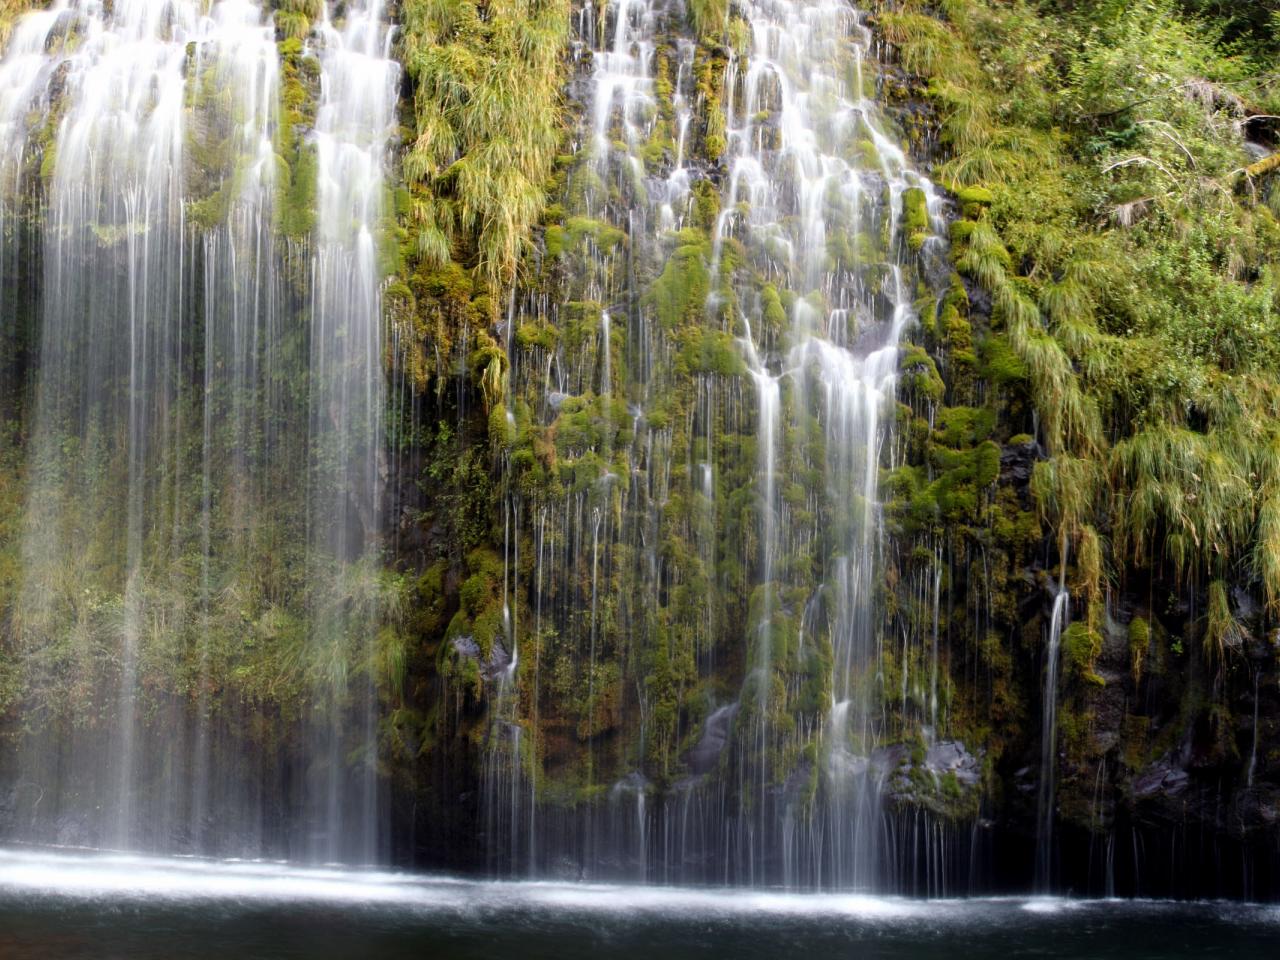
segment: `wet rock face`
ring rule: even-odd
[[[1181,796],[1186,790],[1189,780],[1189,775],[1186,770],[1180,768],[1169,759],[1165,758],[1153,764],[1132,781],[1132,796],[1136,801],[1163,800],[1174,799]]]
[[[979,800],[982,775],[981,760],[958,741],[938,741],[921,751],[901,744],[876,748],[870,759],[870,766],[882,783],[882,796],[890,804],[901,807],[922,807],[942,816],[955,817],[970,815],[975,812]]]
[[[705,723],[702,736],[694,747],[689,750],[684,759],[690,773],[695,776],[707,775],[716,768],[728,743],[733,720],[738,713],[739,707],[736,703],[718,708],[709,715]]]
[[[1030,439],[1022,443],[1005,445],[1001,451],[1001,482],[1014,485],[1019,488],[1024,487],[1030,482],[1035,463],[1042,458],[1039,446],[1035,441]]]
[[[953,773],[962,785],[972,787],[979,783],[981,775],[980,760],[968,751],[960,741],[944,741],[927,748],[924,766],[926,771],[938,778]]]
[[[1240,796],[1236,811],[1242,830],[1247,833],[1255,831],[1269,833],[1280,827],[1280,788],[1273,784],[1266,784],[1247,788]]]
[[[1216,833],[1246,841],[1272,835],[1280,825],[1280,787],[1273,783],[1261,782],[1223,794],[1216,779],[1210,782],[1184,767],[1178,757],[1166,756],[1156,761],[1132,778],[1129,784],[1129,800],[1133,814],[1139,822],[1164,830],[1186,825],[1213,825]]]
[[[511,664],[512,657],[501,642],[495,640],[490,651],[488,658],[484,658],[479,645],[472,635],[453,638],[452,644],[454,651],[459,657],[478,662],[481,676],[486,681],[493,681],[507,672]]]

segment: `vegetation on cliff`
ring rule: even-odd
[[[1087,797],[1102,761],[1120,782],[1146,769],[1181,739],[1207,777],[1239,778],[1256,740],[1251,717],[1232,718],[1232,705],[1258,697],[1253,675],[1275,661],[1270,642],[1280,604],[1280,466],[1276,459],[1280,382],[1275,375],[1280,328],[1280,192],[1267,159],[1276,149],[1275,10],[1269,5],[1148,2],[1010,3],[948,0],[939,5],[883,3],[876,19],[906,75],[897,95],[930,104],[929,120],[916,123],[917,144],[937,157],[936,175],[954,191],[960,216],[952,226],[953,258],[983,316],[972,314],[983,405],[997,416],[997,439],[1019,430],[1036,435],[1042,454],[1028,485],[1049,537],[1042,575],[1070,587],[1076,613],[1063,648],[1069,695],[1063,722],[1067,790],[1062,812],[1081,823],[1112,818]],[[943,373],[953,394],[958,375],[953,363]],[[1015,698],[1025,703],[1037,695],[1033,686]]]

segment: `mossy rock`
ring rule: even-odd
[[[728,377],[742,376],[747,372],[741,350],[731,336],[720,331],[701,329],[686,337],[678,358],[678,370],[683,373],[712,374]]]
[[[955,407],[946,407],[939,411],[935,424],[934,437],[937,442],[953,448],[973,445],[984,441],[991,435],[996,423],[996,412],[991,408]]]
[[[1072,676],[1092,686],[1105,686],[1105,681],[1094,672],[1094,665],[1102,650],[1102,637],[1097,631],[1090,629],[1085,622],[1078,621],[1069,625],[1062,635],[1061,644],[1063,662]]]
[[[979,186],[960,187],[956,192],[957,200],[962,204],[977,204],[983,206],[990,206],[995,200],[995,195],[990,189]]]
[[[927,207],[927,197],[923,189],[912,187],[903,193],[903,221],[902,228],[908,239],[908,245],[912,251],[919,251],[930,235],[930,220]]]
[[[988,336],[982,340],[979,351],[979,375],[993,385],[1005,386],[1026,381],[1028,374],[1027,365],[1013,349],[1005,336]]]
[[[697,236],[697,241],[678,246],[668,259],[662,273],[653,284],[645,296],[645,302],[655,313],[663,329],[674,331],[688,324],[701,322],[711,287],[711,279],[707,263],[708,245],[703,236],[695,231],[682,231],[682,240],[691,232]]]
[[[977,224],[971,220],[960,219],[952,222],[949,227],[949,234],[952,243],[956,245],[962,244],[969,240]]]

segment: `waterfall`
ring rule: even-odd
[[[78,39],[57,68],[64,78],[55,116],[56,136],[40,172],[49,173],[45,206],[43,303],[32,446],[33,469],[24,551],[23,617],[31,648],[27,666],[36,669],[62,624],[57,605],[82,587],[84,607],[96,605],[95,587],[109,580],[113,627],[114,692],[106,676],[95,676],[100,708],[113,718],[113,732],[90,762],[97,775],[96,833],[101,843],[130,847],[141,822],[173,820],[177,798],[165,795],[144,819],[138,809],[140,770],[138,699],[146,636],[149,629],[147,572],[156,546],[163,557],[168,532],[190,522],[176,480],[184,443],[179,382],[187,331],[178,323],[191,266],[186,245],[182,182],[186,127],[184,104],[187,43],[207,38],[196,7],[145,0],[127,0],[109,9],[90,2],[67,11]],[[44,748],[31,752],[39,765]]]
[[[16,411],[14,401],[22,356],[23,333],[32,326],[39,259],[39,234],[28,224],[26,215],[31,202],[27,167],[38,162],[29,140],[29,116],[47,112],[47,88],[50,72],[59,60],[51,54],[64,44],[70,18],[65,4],[57,2],[47,10],[33,12],[14,26],[0,68],[0,278],[0,335],[0,428]]]
[[[539,434],[551,448],[506,465],[505,494],[532,519],[536,559],[520,647],[538,650],[509,681],[491,682],[484,782],[485,825],[498,871],[839,888],[881,885],[895,872],[883,846],[892,828],[879,800],[888,730],[881,707],[881,610],[876,593],[883,552],[878,477],[891,445],[900,340],[914,322],[918,263],[945,252],[941,198],[890,138],[861,68],[873,41],[860,13],[844,2],[802,0],[738,4],[725,19],[729,44],[709,46],[692,41],[682,5],[664,0],[628,0],[578,11],[579,154],[566,171],[562,221],[547,228],[545,281],[520,293],[508,326],[512,434]],[[929,218],[922,244],[905,236],[903,205],[914,190]],[[929,821],[921,842],[942,865],[941,827]],[[937,678],[923,675],[935,705],[922,718],[938,725]],[[683,696],[699,697],[690,721],[674,705]],[[541,769],[553,750],[577,759]],[[726,674],[741,679],[737,691],[721,685]]]
[[[860,12],[842,0],[743,0],[697,41],[681,0],[580,5],[571,92],[583,107],[540,238],[509,295],[472,276],[467,338],[487,352],[481,390],[497,480],[491,529],[450,550],[439,593],[459,599],[440,643],[441,679],[466,678],[453,721],[483,700],[486,728],[465,730],[479,757],[479,819],[494,870],[829,888],[884,886],[894,878],[894,824],[883,786],[909,751],[904,740],[943,724],[936,635],[886,645],[880,575],[887,567],[878,475],[893,457],[899,346],[928,290],[930,260],[945,251],[938,195],[894,143],[862,69],[873,40]],[[390,166],[401,86],[387,6],[370,0],[270,15],[257,0],[62,0],[19,21],[0,67],[0,236],[5,295],[20,299],[7,339],[38,331],[30,411],[22,592],[13,619],[32,717],[24,734],[16,823],[23,838],[130,848],[368,863],[384,856],[387,790],[378,747],[387,677],[403,674],[413,640],[394,629],[403,579],[388,561],[393,471],[382,436],[416,387],[394,361],[412,345],[383,337],[383,283],[400,260]],[[931,886],[947,873],[942,825],[923,817],[900,842],[925,848]],[[30,290],[13,274],[35,243],[41,275]],[[396,295],[415,299],[430,268],[421,264]],[[907,204],[919,202],[930,221],[907,228]],[[434,715],[421,721],[424,739],[449,727]],[[479,412],[457,403],[461,437]]]
[[[34,330],[29,438],[22,581],[11,621],[30,708],[21,740],[14,825],[21,839],[123,848],[370,861],[379,855],[374,662],[380,604],[383,366],[380,295],[387,216],[384,178],[399,80],[381,7],[352,5],[340,30],[326,18],[307,45],[279,45],[273,20],[255,0],[57,0],[17,21],[0,64],[0,314]],[[315,187],[315,229],[289,231],[280,199]],[[281,104],[316,101],[313,137],[294,147]],[[284,49],[294,65],[286,98]]]
[[[791,392],[791,428],[803,430],[806,414],[815,416],[823,433],[826,530],[808,530],[785,515],[808,504],[775,502],[775,476],[795,470],[803,451],[785,450],[775,441],[778,398],[764,386],[778,383],[759,369],[759,447],[762,464],[761,654],[755,660],[768,690],[774,598],[780,591],[771,558],[821,550],[830,645],[829,706],[822,734],[822,781],[815,799],[787,798],[784,830],[802,832],[786,840],[786,882],[806,885],[863,886],[877,882],[879,818],[870,754],[877,741],[874,704],[879,655],[878,611],[872,592],[880,539],[876,485],[886,431],[884,413],[896,390],[898,340],[914,318],[899,264],[891,262],[879,278],[880,294],[870,292],[877,265],[860,261],[830,264],[831,240],[884,217],[891,250],[898,243],[899,199],[912,186],[932,197],[932,185],[907,167],[904,156],[881,130],[875,106],[861,90],[861,61],[870,47],[870,35],[855,11],[841,3],[772,2],[744,5],[752,36],[738,105],[731,97],[726,106],[729,152],[728,186],[716,232],[717,251],[729,235],[739,238],[761,270],[795,293],[788,329],[774,330],[750,351],[753,368],[773,340],[779,373]],[[752,832],[760,846],[753,859],[769,858],[771,825],[761,820]],[[856,144],[866,139],[876,146],[872,165],[857,163]],[[845,85],[844,58],[853,59],[857,88]],[[762,701],[760,723],[768,723],[769,704]],[[767,732],[761,747],[773,746]],[[774,529],[787,531],[780,543]]]
[[[1054,796],[1055,774],[1057,762],[1056,749],[1058,680],[1061,638],[1068,624],[1070,596],[1063,586],[1055,592],[1045,654],[1044,685],[1042,704],[1041,755],[1037,801],[1036,883],[1039,890],[1048,890],[1052,883],[1053,826],[1055,821]]]
[[[319,845],[324,857],[370,862],[377,856],[377,697],[372,672],[353,684],[343,664],[372,661],[379,612],[377,580],[381,562],[381,483],[385,466],[382,447],[384,401],[381,288],[384,274],[379,247],[385,213],[385,169],[395,121],[400,69],[391,56],[391,37],[381,0],[366,0],[348,5],[342,29],[334,27],[327,11],[320,29],[321,96],[316,116],[317,166],[317,240],[314,252],[311,321],[310,469],[308,487],[314,656],[331,667],[316,692],[323,716],[317,726],[325,755],[323,820],[329,832]],[[350,694],[358,704],[355,711],[331,711],[325,700],[340,702]],[[353,743],[361,754],[354,771],[347,769]],[[356,727],[350,734],[343,727],[354,718]]]
[[[199,616],[207,622],[215,604],[215,571],[225,551],[245,557],[254,529],[271,517],[269,492],[261,486],[263,473],[277,469],[273,448],[284,447],[277,428],[285,413],[280,395],[259,386],[274,379],[282,359],[271,345],[281,342],[280,270],[271,252],[271,226],[277,177],[273,140],[279,130],[279,70],[274,33],[255,4],[241,0],[225,0],[211,10],[213,43],[198,46],[192,72],[199,97],[215,96],[216,85],[225,83],[230,93],[229,104],[202,117],[200,147],[228,144],[232,157],[230,175],[203,204],[225,207],[225,218],[204,230],[195,254],[202,262],[203,343],[189,347],[203,350],[201,430]],[[191,759],[190,841],[198,850],[215,843],[212,818],[225,815],[228,801],[213,798],[215,770],[212,713],[213,663],[218,656],[208,628],[199,632],[196,709]],[[246,782],[231,805],[242,811],[249,807],[253,786]],[[252,836],[261,832],[257,824],[242,823],[239,828]],[[228,512],[239,521],[224,526]]]

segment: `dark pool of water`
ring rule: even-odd
[[[1216,957],[1280,959],[1280,905],[1009,899],[922,901],[852,895],[823,895],[546,883],[491,883],[255,864],[27,851],[0,851],[0,960],[83,958],[126,960],[264,958],[428,960],[443,958],[674,960],[697,957],[892,960],[899,958],[1123,958],[1127,960]]]

